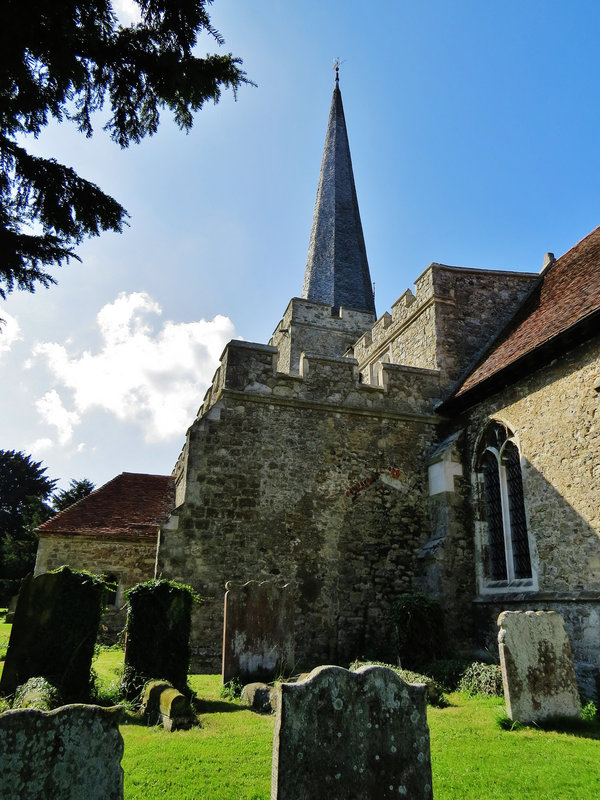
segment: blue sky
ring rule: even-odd
[[[108,233],[79,247],[82,261],[56,270],[58,285],[32,294],[13,293],[0,307],[7,324],[0,336],[0,367],[3,377],[0,447],[30,451],[62,484],[84,476],[100,484],[124,470],[169,474],[228,338],[267,341],[291,297],[300,293],[334,74],[333,58],[343,59],[340,77],[358,195],[378,313],[382,314],[431,261],[462,266],[539,271],[545,251],[562,254],[600,223],[599,193],[600,63],[597,53],[600,5],[590,2],[443,2],[439,0],[362,2],[214,0],[211,19],[258,86],[242,88],[235,103],[230,93],[200,112],[189,136],[179,132],[165,112],[158,135],[123,152],[103,134],[101,118],[91,141],[81,137],[67,124],[50,126],[31,148],[72,166],[116,198],[131,212],[130,227],[121,235]],[[199,52],[215,50],[212,40],[204,38]]]

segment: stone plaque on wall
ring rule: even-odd
[[[498,619],[499,632],[498,639],[507,716],[514,720],[525,722],[535,722],[556,716],[580,716],[580,703],[570,642],[561,616],[555,612],[527,611],[523,612],[503,612]]]
[[[291,587],[287,584],[282,586],[271,582],[250,581],[244,584],[226,583],[223,642],[222,677],[224,683],[236,678],[243,684],[258,681],[270,681],[294,668],[294,603]]]
[[[271,800],[305,800],[328,797],[337,800],[408,798],[412,800],[429,800],[433,798],[429,734],[426,715],[425,687],[406,684],[392,669],[367,665],[354,673],[337,666],[317,667],[304,681],[293,684],[281,684],[274,739]]]

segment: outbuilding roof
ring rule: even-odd
[[[175,504],[175,491],[174,480],[171,476],[153,475],[124,472],[41,525],[36,531],[41,535],[85,535],[141,538],[156,537],[158,527],[166,521]]]

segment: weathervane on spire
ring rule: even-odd
[[[343,62],[339,57],[334,58],[334,63],[333,70],[334,68],[336,74],[335,77],[335,81],[337,85],[339,82],[339,68]]]

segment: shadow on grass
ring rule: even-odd
[[[229,702],[216,700],[210,700],[199,698],[192,699],[192,705],[195,712],[199,714],[220,713],[226,713],[243,711],[248,710],[248,706],[237,705]]]
[[[497,719],[498,725],[505,730],[514,732],[527,729],[558,733],[568,734],[579,738],[583,738],[593,740],[600,740],[600,720],[595,720],[591,721],[569,717],[552,717],[538,723],[532,723],[526,724],[511,720],[507,715],[500,715]]]

